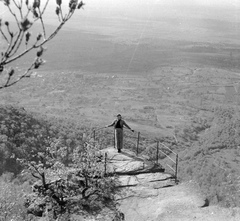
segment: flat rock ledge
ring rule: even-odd
[[[165,171],[163,167],[159,164],[158,165],[153,162],[147,161],[146,159],[139,157],[136,156],[136,154],[129,150],[125,149],[120,153],[118,153],[116,149],[112,147],[105,149],[101,150],[101,154],[105,157],[105,154],[107,154],[107,165],[108,173],[114,173],[118,175],[135,175],[145,173],[152,173],[163,172]]]
[[[121,153],[118,153],[116,149],[112,147],[105,149],[101,150],[101,154],[105,157],[106,153],[107,161],[107,174],[114,174],[118,175],[119,181],[119,187],[136,187],[138,186],[151,188],[156,189],[161,188],[167,186],[174,185],[174,180],[171,174],[164,173],[164,169],[161,165],[157,165],[152,162],[150,162],[141,157],[137,157],[136,154],[129,150],[123,149]]]

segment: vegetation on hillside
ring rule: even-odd
[[[1,124],[0,131],[0,175],[4,172],[11,172],[17,174],[23,169],[16,159],[22,159],[31,160],[33,156],[40,152],[44,151],[55,139],[60,139],[63,146],[67,146],[69,150],[78,145],[82,144],[82,135],[86,129],[70,122],[65,121],[65,122],[52,118],[47,119],[42,116],[37,116],[26,111],[22,108],[16,108],[12,106],[0,106],[0,120]]]
[[[0,208],[3,220],[34,220],[34,216],[47,217],[51,220],[55,220],[60,217],[64,217],[64,219],[70,219],[71,214],[83,216],[95,215],[108,208],[108,213],[112,213],[112,216],[118,216],[119,212],[116,208],[116,203],[114,199],[114,195],[116,190],[117,177],[106,177],[107,170],[104,159],[99,155],[99,147],[95,142],[95,145],[91,145],[92,141],[85,137],[84,139],[84,134],[89,134],[88,130],[71,123],[54,119],[40,117],[30,113],[21,108],[9,106],[0,106],[0,112],[1,138],[0,142],[1,170],[2,177],[0,181],[1,193],[0,198],[1,204]],[[23,205],[22,198],[25,198]],[[11,172],[12,175],[7,175]]]
[[[15,180],[13,174],[9,173],[6,173],[0,177],[0,219],[1,221],[16,220],[28,220],[27,215],[25,212],[23,201],[25,194],[29,193],[30,189],[31,189],[29,183],[24,183],[20,184],[16,179]]]
[[[21,108],[10,106],[0,106],[0,112],[0,142],[1,172],[2,176],[0,182],[1,190],[1,212],[4,216],[3,220],[18,219],[26,220],[38,216],[47,216],[54,220],[58,217],[67,217],[71,212],[80,216],[88,214],[90,210],[96,213],[107,208],[117,214],[121,214],[116,209],[114,195],[117,179],[106,177],[104,160],[97,154],[99,149],[111,144],[113,136],[112,130],[101,130],[95,133],[95,143],[91,138],[94,134],[87,128],[81,127],[71,122],[54,118],[50,118],[30,113]],[[240,198],[238,194],[240,186],[239,171],[238,167],[240,159],[239,143],[240,127],[240,118],[236,109],[220,107],[212,110],[212,115],[200,118],[194,118],[191,124],[178,131],[177,138],[183,148],[186,142],[186,148],[180,154],[180,160],[179,177],[183,180],[196,180],[204,193],[209,198],[210,202],[222,205],[227,207],[240,206]],[[160,138],[151,141],[159,141],[163,142],[173,149],[177,147],[174,139]],[[126,134],[126,145],[136,152],[136,142],[130,142],[131,136],[138,138],[132,134]],[[148,154],[154,158],[156,153],[155,145]],[[146,137],[142,137],[140,142],[147,142]],[[24,195],[25,205],[20,202]],[[97,145],[86,145],[86,141]],[[30,193],[32,185],[34,192]],[[27,212],[34,215],[34,216],[27,215]],[[12,202],[15,196],[16,201]]]
[[[200,133],[194,134],[198,137],[194,143],[183,152],[180,170],[180,177],[185,180],[193,179],[197,181],[201,188],[203,193],[207,195],[211,203],[216,203],[228,207],[240,206],[240,201],[239,192],[240,186],[239,171],[240,153],[239,149],[240,133],[240,119],[238,111],[228,107],[219,107],[214,109],[212,117],[208,119],[208,126],[203,130],[199,130]],[[194,131],[197,125],[196,125],[190,129]]]

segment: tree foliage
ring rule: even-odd
[[[54,141],[58,139],[62,148],[68,147],[67,150],[68,154],[64,159],[64,163],[68,163],[68,157],[71,153],[73,148],[74,147],[83,143],[82,138],[83,133],[86,129],[70,122],[65,122],[58,119],[44,118],[33,113],[30,113],[21,108],[10,106],[0,106],[0,174],[7,172],[12,172],[17,174],[21,171],[22,167],[16,159],[18,158],[22,159],[23,158],[30,161],[40,152],[43,152]]]
[[[95,215],[107,209],[113,218],[121,213],[117,210],[116,203],[114,196],[117,190],[117,178],[113,176],[106,176],[107,172],[107,165],[100,153],[98,143],[83,135],[88,133],[88,129],[78,127],[71,122],[70,123],[56,119],[44,119],[28,112],[21,108],[9,106],[3,106],[0,108],[1,142],[1,173],[6,173],[8,170],[14,172],[16,178],[14,182],[20,185],[25,182],[32,185],[32,193],[25,193],[26,196],[25,205],[27,213],[36,216],[46,217],[49,220],[55,220],[61,217],[68,220],[71,214],[77,214],[81,216]],[[10,192],[5,191],[10,200],[6,202],[7,196],[0,195],[1,202],[4,202],[2,209],[12,211],[20,220],[35,219],[29,217],[24,211],[22,203],[12,205],[13,199],[9,196]],[[12,182],[4,182],[0,191],[17,188]],[[16,208],[21,208],[19,214],[16,213]]]
[[[26,194],[27,194],[30,188],[29,187],[28,183],[21,184],[17,184],[15,183],[16,179],[15,179],[13,174],[9,173],[4,173],[0,178],[0,220],[2,221],[15,220],[20,220],[18,221],[25,220],[31,220],[27,218],[27,215],[24,211],[23,199],[25,195]]]
[[[240,118],[237,110],[229,107],[218,107],[214,109],[211,119],[208,123],[209,125],[199,136],[196,142],[193,142],[191,146],[184,152],[179,170],[181,178],[186,180],[193,179],[197,181],[201,187],[203,193],[207,195],[211,203],[216,203],[228,207],[240,206],[240,198],[238,193],[240,189],[239,174],[239,170],[237,165],[239,154],[238,150],[240,141],[239,139],[240,131]]]
[[[31,76],[31,71],[38,68],[44,64],[43,55],[45,50],[44,45],[55,37],[63,26],[67,23],[77,9],[81,9],[84,4],[82,1],[74,0],[69,0],[68,9],[64,10],[61,0],[56,0],[56,8],[55,13],[58,18],[59,22],[55,29],[51,33],[47,33],[45,22],[45,13],[49,3],[49,0],[44,1],[38,0],[29,1],[27,0],[0,0],[0,6],[5,6],[15,22],[5,21],[0,17],[0,35],[5,43],[6,47],[5,49],[1,49],[0,60],[0,89],[11,86],[23,79]],[[25,71],[24,73],[18,74],[16,68],[9,66],[15,61],[32,51],[35,51],[36,56]],[[31,33],[32,27],[37,24],[40,24],[40,29],[38,33]]]
[[[33,194],[29,195],[25,203],[28,212],[37,216],[44,216],[51,217],[54,219],[64,215],[76,213],[83,215],[90,213],[98,213],[106,206],[113,210],[116,209],[116,204],[114,200],[114,194],[116,191],[116,185],[117,181],[115,177],[106,177],[105,163],[99,154],[98,148],[86,144],[82,147],[79,146],[74,149],[71,159],[71,164],[67,167],[63,162],[64,157],[65,159],[67,153],[66,148],[59,147],[59,142],[53,142],[49,148],[45,152],[39,153],[36,160],[30,162],[24,159],[23,161],[32,175],[37,180],[33,186]]]
[[[236,148],[239,145],[240,141],[240,118],[237,111],[231,108],[224,108],[220,107],[215,109],[214,113],[214,117],[210,130],[201,137],[200,141],[199,141],[201,146],[205,146],[205,148],[210,149]]]

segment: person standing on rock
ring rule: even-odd
[[[118,152],[120,153],[122,148],[123,148],[123,129],[124,125],[126,127],[133,132],[135,131],[133,130],[132,130],[122,118],[121,114],[119,114],[118,113],[116,121],[115,119],[112,124],[106,126],[106,127],[110,127],[113,126],[115,130],[115,142],[117,145]]]

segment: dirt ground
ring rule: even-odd
[[[159,189],[154,191],[145,190],[146,194],[139,196],[132,197],[125,200],[121,203],[121,208],[125,215],[126,221],[192,221],[194,220],[199,221],[240,221],[240,208],[234,208],[228,209],[217,206],[206,206],[208,204],[204,196],[190,183],[183,183],[176,186]]]

